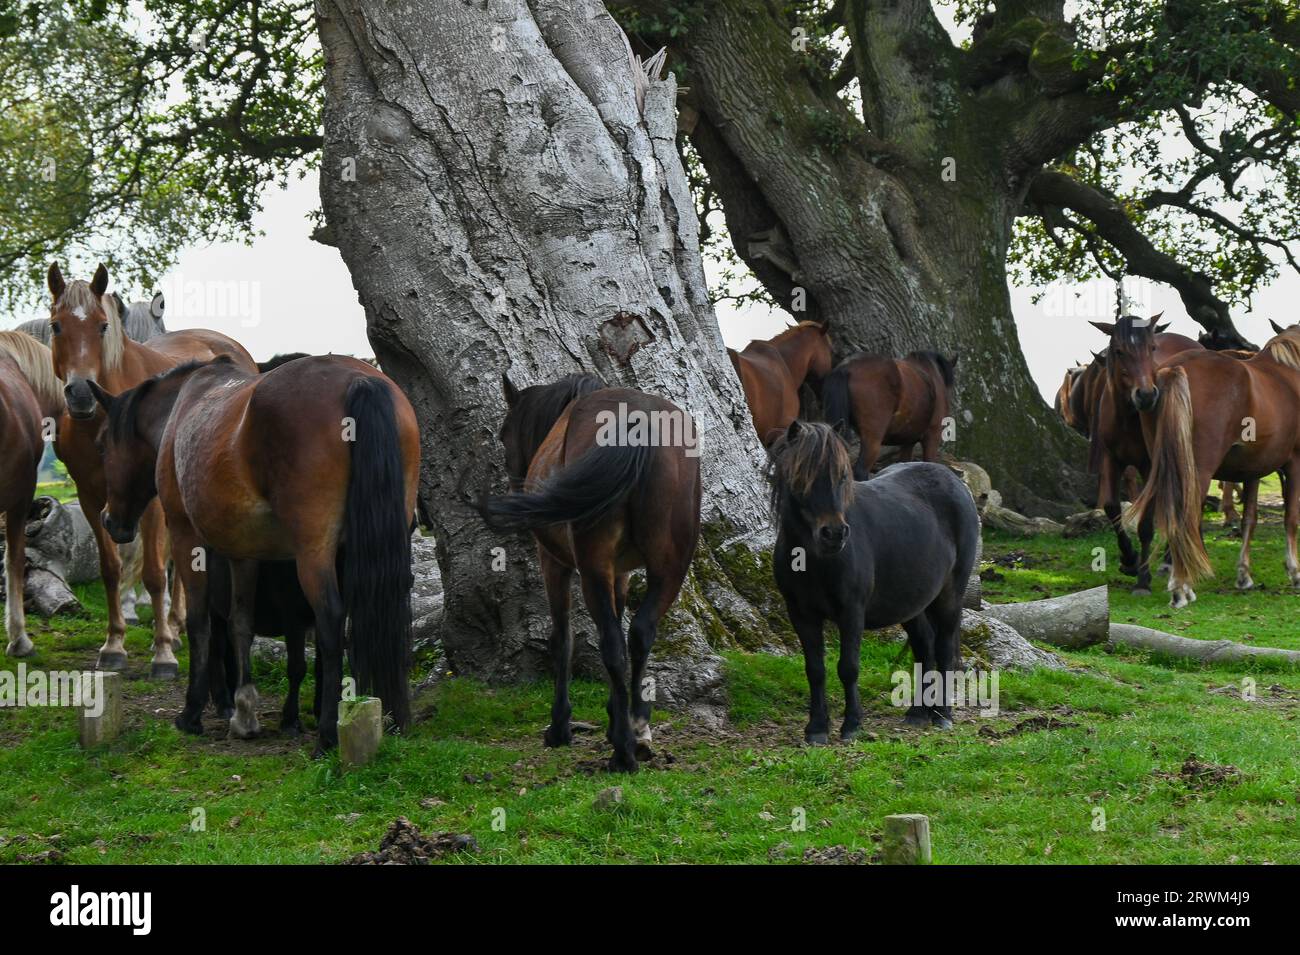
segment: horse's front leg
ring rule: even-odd
[[[858,684],[860,664],[860,649],[865,610],[856,605],[845,610],[838,622],[840,638],[840,648],[838,664],[838,674],[844,689],[845,699],[844,719],[840,731],[841,741],[851,741],[857,737],[862,725],[862,709]]]
[[[1250,547],[1257,521],[1257,508],[1259,480],[1252,480],[1244,483],[1241,492],[1242,514],[1240,524],[1242,543],[1237,570],[1236,587],[1241,590],[1250,590],[1255,586],[1251,573]],[[1227,489],[1230,485],[1223,485],[1226,502],[1229,493]]]
[[[174,722],[178,729],[195,735],[202,733],[202,716],[210,691],[209,661],[211,625],[209,614],[208,588],[209,584],[206,560],[189,560],[176,563],[177,572],[186,591],[188,612],[187,629],[190,637],[189,672],[185,706]],[[198,545],[197,539],[189,528],[169,527],[174,553],[190,554]]]
[[[19,658],[31,655],[35,648],[25,629],[25,568],[26,524],[27,506],[20,506],[6,512],[6,536],[5,569],[7,646],[6,656]]]
[[[1115,533],[1121,557],[1120,569],[1122,573],[1131,576],[1137,576],[1139,568],[1139,557],[1123,527],[1120,499],[1120,469],[1112,454],[1105,452],[1102,457],[1099,476],[1098,505],[1104,512]]]
[[[151,679],[173,680],[179,676],[179,666],[175,653],[175,637],[167,619],[166,604],[167,577],[166,573],[164,536],[166,532],[160,502],[155,499],[145,510],[140,523],[139,545],[142,549],[142,578],[150,595],[153,613],[154,649],[151,667]]]
[[[231,610],[229,620],[229,635],[234,647],[234,656],[238,675],[235,696],[235,713],[230,722],[229,734],[232,738],[251,739],[260,734],[260,725],[256,711],[258,696],[251,672],[251,648],[253,636],[253,613],[256,590],[258,564],[256,560],[240,560],[231,559],[229,563],[231,570]]]
[[[98,652],[97,669],[108,671],[120,671],[125,669],[128,657],[124,642],[126,627],[120,604],[119,589],[121,573],[121,559],[115,544],[104,527],[101,518],[105,502],[79,490],[79,494],[84,513],[96,542],[108,614],[108,630],[105,642]]]
[[[799,610],[786,604],[792,624],[800,640],[804,659],[806,677],[809,685],[809,719],[805,729],[805,742],[809,745],[825,745],[829,740],[828,734],[829,720],[825,687],[826,677],[824,655],[823,617]]]

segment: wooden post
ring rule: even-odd
[[[884,864],[903,865],[931,864],[931,845],[928,816],[920,814],[900,814],[885,817],[883,841]]]
[[[344,700],[339,702],[338,724],[339,746],[341,763],[345,769],[358,767],[369,763],[378,751],[382,738],[382,703],[378,697],[366,697],[350,701]]]
[[[112,740],[120,734],[123,721],[122,676],[119,672],[97,671],[87,676],[83,674],[82,679],[93,681],[97,691],[91,706],[83,706],[79,716],[79,739],[82,749],[89,749]]]

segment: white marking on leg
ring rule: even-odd
[[[24,581],[16,578],[12,565],[15,555],[6,550],[5,569],[7,642],[6,655],[16,657],[28,656],[33,650],[34,646],[25,631],[24,595]]]
[[[255,686],[251,683],[246,683],[237,689],[235,696],[235,707],[236,711],[230,722],[230,737],[249,739],[255,737],[260,731],[260,726],[256,712],[258,696]]]

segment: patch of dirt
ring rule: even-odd
[[[802,858],[803,864],[816,865],[861,865],[868,864],[870,860],[865,850],[854,850],[842,845],[835,845],[827,847],[809,847],[805,849]]]
[[[1021,567],[1029,567],[1042,562],[1042,560],[1024,550],[1013,550],[998,554],[985,554],[984,561],[989,564],[1006,568]]]
[[[1080,724],[1063,719],[1058,715],[1049,713],[1035,715],[1022,720],[1009,728],[1001,730],[989,725],[981,727],[978,735],[988,739],[998,740],[1016,736],[1024,733],[1073,728],[1077,728]],[[1069,706],[1058,708],[1065,711],[1062,715],[1068,715],[1073,712]]]
[[[1287,709],[1300,708],[1300,694],[1278,684],[1274,684],[1264,687],[1256,687],[1253,696],[1248,698],[1243,695],[1243,687],[1239,684],[1228,684],[1223,686],[1208,688],[1208,693],[1230,697],[1250,703]]]
[[[1239,784],[1243,778],[1242,772],[1234,766],[1209,763],[1202,760],[1194,754],[1190,754],[1186,758],[1178,773],[1170,773],[1156,770],[1153,774],[1159,778],[1175,781],[1180,781],[1192,789],[1201,790],[1214,787]]]
[[[472,835],[460,833],[440,832],[426,836],[405,817],[398,817],[391,825],[381,840],[379,850],[358,853],[344,863],[350,865],[422,865],[455,853],[480,851],[478,844]]]

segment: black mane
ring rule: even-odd
[[[907,358],[932,363],[939,371],[946,388],[950,389],[954,386],[955,372],[954,364],[950,359],[939,352],[931,350],[921,350],[910,353]]]
[[[518,439],[522,444],[526,460],[530,460],[545,439],[551,429],[571,402],[608,386],[600,377],[586,373],[575,373],[550,384],[533,386],[523,389],[510,413],[515,418]]]
[[[112,402],[108,414],[108,426],[114,438],[121,439],[130,435],[133,431],[139,403],[158,383],[208,365],[226,364],[234,366],[234,359],[228,355],[221,355],[209,361],[191,360],[177,365],[151,378],[147,379],[139,385],[120,394],[116,400]]]

